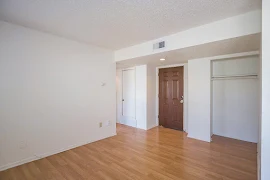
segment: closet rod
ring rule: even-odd
[[[221,79],[219,80],[226,79],[243,79],[256,78],[259,76],[255,74],[251,74],[253,75],[240,75],[226,76],[217,76],[210,78],[213,80],[218,80]]]

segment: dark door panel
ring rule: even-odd
[[[183,103],[180,102],[183,98],[183,67],[177,67],[173,68],[168,68],[160,69],[159,72],[159,124],[165,127],[179,130],[183,131]]]

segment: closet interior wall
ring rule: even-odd
[[[222,136],[245,141],[258,143],[259,127],[259,82],[258,78],[259,70],[259,56],[253,55],[254,56],[249,56],[234,58],[219,60],[213,60],[211,63],[211,107],[212,111],[211,118],[211,134]]]

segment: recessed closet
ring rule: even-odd
[[[211,126],[212,134],[252,142],[258,142],[259,128],[259,90],[260,84],[258,75],[260,70],[259,67],[259,56],[256,55],[218,60],[213,60],[211,63],[211,118],[212,121]]]

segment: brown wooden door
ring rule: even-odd
[[[159,125],[161,125],[168,128],[175,129],[183,131],[183,102],[180,101],[183,100],[183,85],[184,87],[183,80],[183,67],[175,67],[173,68],[168,68],[160,69],[159,72]]]

